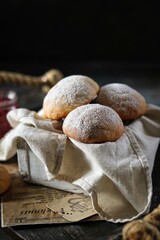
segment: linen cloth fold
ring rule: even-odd
[[[31,149],[37,156],[44,165],[45,170],[48,178],[52,178],[56,174],[60,167],[64,152],[66,140],[66,136],[60,133],[60,131],[56,130],[53,125],[53,121],[45,121],[35,112],[24,109],[19,109],[13,110],[8,113],[7,118],[10,124],[13,129],[8,132],[0,141],[0,160],[5,160],[9,159],[15,155],[17,151],[17,147],[18,139],[21,138],[25,140]]]
[[[35,112],[24,109],[19,109],[11,111],[7,116],[10,123],[13,128],[0,142],[0,160],[6,160],[16,154],[17,148],[17,140],[20,138],[24,139],[32,150],[43,164],[49,181],[54,181],[57,177],[60,181],[60,176],[64,176],[68,179],[71,179],[71,183],[75,186],[80,186],[86,194],[90,195],[92,202],[94,208],[101,217],[112,222],[123,222],[135,219],[149,209],[152,195],[152,181],[151,177],[155,156],[160,140],[160,107],[149,104],[147,113],[140,118],[134,121],[124,128],[124,133],[121,138],[114,142],[109,142],[98,144],[84,144],[68,138],[61,132],[57,131],[53,126],[53,121],[44,120]]]

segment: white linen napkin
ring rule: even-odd
[[[124,222],[133,219],[146,212],[150,205],[152,194],[152,182],[151,175],[154,163],[155,156],[160,140],[160,109],[158,106],[150,105],[145,115],[126,126],[123,136],[114,142],[109,142],[98,144],[86,144],[78,142],[72,139],[68,139],[64,134],[56,131],[53,126],[53,121],[44,120],[35,112],[24,109],[19,109],[11,111],[8,115],[8,119],[13,128],[0,142],[0,160],[6,160],[14,155],[17,149],[17,140],[22,137],[27,143],[32,151],[36,154],[38,158],[43,164],[49,181],[58,178],[60,181],[60,175],[66,176],[66,179],[72,179],[73,186],[79,186],[91,197],[94,208],[101,217],[109,221],[116,222]]]
[[[17,147],[18,139],[21,138],[25,140],[31,149],[37,156],[44,165],[45,170],[48,178],[52,178],[54,174],[56,174],[60,167],[64,152],[66,140],[66,136],[56,129],[54,127],[52,121],[44,121],[36,112],[21,108],[21,109],[12,110],[8,113],[7,118],[9,122],[13,129],[8,132],[0,141],[0,161],[9,159],[15,155],[17,151]],[[51,177],[50,175],[51,172]]]

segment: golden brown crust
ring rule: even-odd
[[[122,121],[116,112],[112,109],[108,107],[102,105],[96,104],[89,104],[87,105],[81,106],[77,108],[68,114],[68,115],[65,119],[62,127],[65,134],[69,137],[81,142],[86,143],[99,143],[111,141],[115,141],[122,136],[123,132],[123,125]]]
[[[132,120],[137,118],[141,116],[145,113],[147,109],[147,105],[145,100],[143,96],[135,90],[127,85],[119,83],[111,83],[113,84],[108,84],[102,87],[95,101],[97,103],[108,106],[112,108],[118,113],[122,120]]]
[[[44,99],[43,104],[43,108],[44,116],[49,119],[56,120],[63,118],[65,118],[68,114],[70,112],[74,109],[82,105],[88,104],[89,103],[96,98],[97,94],[99,91],[99,87],[97,83],[95,81],[88,77],[80,75],[74,75],[65,78],[61,80],[51,89],[50,90]]]
[[[123,240],[155,240],[159,240],[160,238],[160,234],[157,228],[150,224],[145,221],[141,220],[137,220],[130,222],[125,225],[122,231],[122,234]]]
[[[3,194],[9,187],[11,183],[11,178],[6,168],[0,164],[0,194]]]

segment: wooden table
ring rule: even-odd
[[[43,225],[29,226],[22,226],[6,228],[0,229],[0,239],[4,239],[8,240],[12,239],[39,240],[48,240],[52,239],[57,240],[78,239],[89,240],[95,239],[98,240],[109,239],[109,234],[113,231],[121,227],[121,224],[115,224],[105,221],[95,221],[93,222],[81,222],[75,223]],[[107,67],[98,65],[96,71],[92,65],[87,69],[80,65],[79,68],[76,66],[79,71],[77,72],[81,72],[96,79],[99,84],[103,85],[110,82],[121,82],[126,83],[136,89],[143,94],[149,103],[156,104],[160,106],[160,74],[157,69],[151,67],[147,69],[145,65],[138,68],[128,67],[119,66],[117,67],[113,66],[107,72]],[[24,87],[9,86],[11,87],[19,92],[20,107],[21,106],[33,109],[37,109],[41,106],[43,97],[39,92],[36,92],[37,96],[40,95],[39,101],[34,102],[34,94],[32,94],[32,90]],[[156,155],[154,167],[152,175],[153,183],[153,195],[152,199],[151,208],[152,209],[157,206],[160,202],[160,146]],[[67,69],[64,68],[67,76],[76,72],[70,69],[72,68]],[[27,94],[27,90],[30,95],[30,99]],[[7,88],[8,86],[3,86],[3,87]],[[48,70],[50,67],[48,65]],[[29,74],[29,67],[28,72]]]

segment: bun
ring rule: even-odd
[[[121,137],[123,133],[123,123],[122,121],[116,112],[112,109],[108,107],[100,105],[101,104],[90,104],[82,106],[81,106],[77,108],[68,114],[63,123],[62,128],[64,133],[69,137],[81,142],[86,143],[100,143],[110,141],[114,141]]]
[[[65,118],[68,114],[70,112],[74,109],[82,105],[90,103],[90,102],[96,98],[97,94],[99,91],[99,87],[97,83],[89,77],[80,75],[72,75],[61,80],[53,87],[49,91],[44,99],[43,104],[43,110],[45,118],[56,120],[63,118]]]
[[[95,101],[97,103],[108,106],[115,110],[118,113],[122,120],[133,120],[141,116],[145,113],[147,109],[147,105],[145,100],[143,96],[135,90],[127,85],[119,83],[111,83],[113,84],[108,84],[102,87]]]
[[[1,163],[0,166],[0,195],[4,193],[9,187],[11,183],[11,178],[9,174],[7,169],[3,166],[2,165]]]

